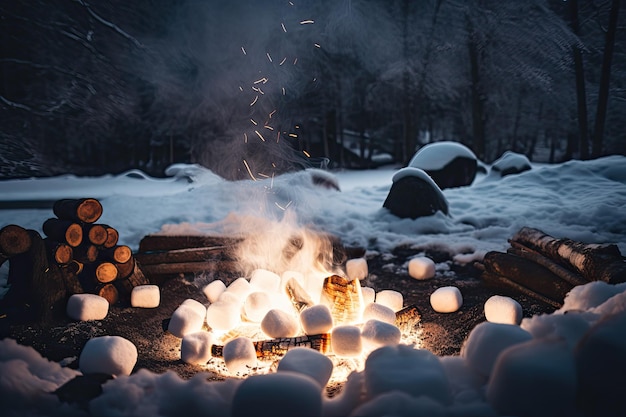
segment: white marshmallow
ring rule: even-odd
[[[81,321],[100,320],[104,319],[107,316],[109,307],[109,302],[104,298],[94,294],[74,294],[69,297],[66,307],[67,315],[72,319]]]
[[[181,338],[187,334],[197,332],[201,330],[204,322],[204,317],[198,314],[198,311],[191,306],[182,304],[173,312],[168,325],[168,331],[176,337]]]
[[[304,274],[298,271],[286,270],[288,271],[283,272],[281,276],[281,288],[285,288],[286,284],[289,280],[289,279],[294,278],[298,283],[298,284],[304,288],[306,284],[304,283],[306,282]]]
[[[350,325],[344,325],[333,328],[331,335],[331,348],[334,354],[339,357],[355,357],[360,355],[362,351],[362,347],[361,332],[359,327]]]
[[[261,291],[265,291],[269,293],[278,292],[280,287],[281,277],[275,273],[271,271],[264,269],[256,269],[251,273],[250,280],[250,285],[255,289]]]
[[[185,299],[181,304],[182,307],[182,305],[191,307],[198,315],[204,318],[206,314],[206,307],[200,302],[196,300],[192,299]]]
[[[98,373],[102,373],[112,375],[130,375],[137,361],[138,356],[136,346],[128,340],[119,336],[102,336],[89,339],[80,354],[79,361],[79,368],[83,374]]]
[[[401,339],[401,332],[396,326],[388,323],[377,320],[368,320],[364,325],[361,331],[361,335],[364,347],[367,351],[371,351],[383,346],[399,344]]]
[[[403,308],[403,296],[400,292],[392,290],[382,290],[377,293],[376,296],[375,302],[386,306],[396,312]]]
[[[261,322],[261,329],[265,334],[271,338],[293,337],[298,333],[299,325],[295,317],[279,309],[270,309]]]
[[[369,303],[373,303],[375,300],[375,296],[376,294],[374,289],[370,287],[361,287],[361,291],[363,299],[363,305],[368,305]]]
[[[133,288],[131,292],[131,306],[139,308],[155,308],[159,306],[160,302],[160,291],[158,285],[140,285]]]
[[[517,301],[509,297],[504,296],[494,295],[487,300],[484,305],[484,311],[487,321],[495,323],[512,324],[520,325],[522,318],[522,307]]]
[[[265,292],[261,291],[257,291],[249,294],[244,303],[244,312],[246,317],[249,321],[256,322],[261,322],[264,317],[267,313],[272,307],[272,301],[270,296]]]
[[[231,375],[241,374],[246,372],[251,368],[257,367],[257,359],[256,352],[252,340],[246,337],[239,337],[229,341],[224,345],[223,352],[223,359],[228,370]]]
[[[277,372],[292,371],[306,375],[316,380],[323,388],[328,382],[333,370],[333,363],[327,356],[313,349],[302,347],[297,347],[288,351],[280,361],[277,368]]]
[[[227,288],[225,292],[236,295],[243,303],[245,299],[253,290],[249,282],[246,278],[240,277],[233,281]]]
[[[408,272],[411,277],[415,279],[422,280],[426,280],[434,277],[436,272],[435,268],[435,264],[433,260],[427,257],[417,257],[410,260],[408,266]]]
[[[223,281],[219,280],[215,280],[205,286],[202,290],[204,294],[207,298],[210,303],[216,302],[222,293],[226,290],[226,286]]]
[[[460,290],[456,287],[452,286],[440,287],[432,293],[430,297],[430,302],[432,307],[436,312],[443,313],[449,313],[458,311],[461,307],[463,303],[463,299]]]
[[[210,305],[209,306],[206,311],[206,324],[212,329],[218,331],[227,331],[231,330],[241,323],[241,305],[239,301],[222,300],[221,297],[218,301]]]
[[[366,305],[363,312],[363,321],[367,321],[373,319],[384,322],[395,326],[396,319],[396,315],[394,311],[390,308],[382,304],[376,303],[371,303]]]
[[[365,258],[356,258],[354,259],[349,259],[346,263],[346,273],[349,278],[352,279],[362,280],[368,276],[368,266],[367,262]]]
[[[310,335],[330,332],[333,326],[333,319],[329,308],[326,305],[318,304],[307,308],[300,313],[300,320],[304,333]]]
[[[211,358],[211,348],[213,344],[213,337],[212,333],[205,331],[198,331],[200,332],[190,333],[185,335],[182,340],[181,347],[181,359],[186,363],[194,365],[202,365],[207,363]]]

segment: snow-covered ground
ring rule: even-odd
[[[439,214],[414,220],[397,218],[382,207],[397,168],[329,173],[313,169],[256,181],[228,182],[197,166],[178,165],[170,168],[166,179],[149,178],[136,170],[125,175],[94,178],[64,177],[0,182],[0,207],[22,202],[45,201],[76,197],[99,197],[105,210],[99,222],[111,225],[120,232],[120,242],[137,249],[141,237],[155,232],[180,233],[228,232],[258,235],[275,228],[308,226],[338,235],[345,244],[362,246],[371,251],[387,251],[398,245],[433,246],[449,251],[458,262],[469,262],[492,250],[505,251],[508,239],[523,226],[534,227],[552,235],[592,243],[614,243],[626,254],[626,156],[611,156],[592,161],[573,161],[556,165],[535,165],[530,171],[502,178],[491,174],[480,176],[471,186],[444,190],[451,216]],[[554,314],[524,319],[521,326],[487,324],[471,334],[461,357],[435,357],[419,350],[384,350],[359,373],[352,374],[339,398],[327,399],[319,392],[321,415],[475,416],[508,415],[532,416],[585,415],[581,410],[593,406],[607,416],[613,410],[626,411],[625,399],[615,389],[626,386],[626,286],[596,283],[576,288],[566,300],[565,306]],[[240,388],[241,380],[210,384],[200,375],[186,382],[171,373],[156,375],[144,370],[105,384],[104,394],[90,404],[91,415],[180,415],[187,411],[203,415],[230,415],[232,398],[238,394],[251,401],[262,401]],[[78,373],[41,358],[35,351],[6,340],[0,341],[0,404],[5,415],[84,415],[86,411],[60,403],[49,393]],[[13,223],[41,232],[42,223],[53,214],[49,208],[0,210],[0,227]],[[341,191],[314,184],[312,176],[338,182]],[[582,407],[575,398],[578,388],[587,392]],[[263,384],[284,387],[286,382],[268,379]],[[0,271],[0,286],[6,279],[6,264]],[[239,407],[234,414],[251,411]]]

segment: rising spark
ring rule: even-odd
[[[263,83],[264,84],[268,82],[268,79],[265,77],[263,77],[253,82],[255,84]]]
[[[285,95],[286,93],[286,91],[284,87],[282,87],[282,95]]]
[[[270,178],[270,176],[266,174],[260,172],[256,174],[259,176],[265,178]]]
[[[298,136],[297,134],[293,133],[289,133],[289,134],[288,136],[293,138],[297,138]]]
[[[298,60],[298,58],[295,58],[293,64],[294,65],[296,65]]]
[[[252,86],[254,87],[251,87],[253,91],[257,92],[262,95],[266,94],[259,88],[257,87]]]
[[[242,46],[241,45],[241,49],[244,55],[247,55],[245,48]]]
[[[303,25],[306,24],[313,24],[314,22],[314,20],[310,20],[311,19],[307,20],[304,20],[299,23]]]
[[[259,95],[255,96],[254,100],[250,103],[250,106],[253,106],[258,100],[259,96],[257,96]]]
[[[243,92],[244,90],[242,86],[239,86],[240,91]]]
[[[275,129],[271,126],[269,125],[264,125],[264,129],[265,128],[272,131]]]
[[[269,53],[270,52],[266,53],[267,59],[268,57],[269,62],[273,62],[273,61]]]
[[[305,150],[303,150],[303,153],[309,158],[310,158],[310,154]]]
[[[244,143],[248,143],[248,136],[246,132],[243,133],[244,137]]]
[[[248,172],[248,173],[252,180],[256,181],[257,180],[252,173],[248,164],[246,160],[244,158],[243,162]]]
[[[278,130],[277,135],[276,143],[279,143],[280,139],[281,132],[279,131]]]
[[[281,66],[286,62],[287,58],[288,57],[285,57],[280,61],[279,66]]]
[[[255,132],[260,139],[264,142],[265,142],[265,140],[261,133],[257,130],[255,130]]]
[[[255,121],[255,120],[251,118],[250,120],[252,124],[256,125],[255,126],[259,124]]]
[[[273,110],[273,111],[269,113],[269,118],[271,119],[274,114],[275,114],[277,110]]]
[[[284,23],[281,22],[281,26],[284,32],[286,33],[287,31],[285,26]]]
[[[281,206],[278,202],[275,202],[275,205],[280,209],[283,211],[286,211],[286,207]]]

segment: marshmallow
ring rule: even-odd
[[[215,280],[205,286],[202,290],[204,294],[207,298],[210,303],[216,302],[222,293],[226,290],[226,286],[223,281],[219,280]]]
[[[400,292],[392,290],[382,290],[377,293],[376,296],[375,302],[386,306],[390,308],[395,312],[400,311],[403,307],[403,296]]]
[[[509,297],[504,296],[494,295],[487,300],[484,305],[484,311],[487,321],[495,323],[512,324],[520,325],[522,318],[522,307],[517,301]]]
[[[417,257],[410,260],[408,266],[408,272],[411,277],[415,279],[422,280],[426,280],[435,277],[435,264],[433,260],[427,257]]]
[[[159,306],[160,302],[160,291],[158,285],[140,285],[133,288],[131,292],[131,306],[141,308],[155,308]]]
[[[201,330],[204,322],[204,316],[198,315],[198,310],[188,304],[186,305],[181,304],[174,312],[171,317],[168,326],[168,331],[176,337],[181,338],[187,334],[196,332]]]
[[[74,294],[69,297],[66,307],[67,316],[75,320],[85,321],[96,320],[102,320],[107,316],[109,307],[109,302],[104,298],[94,294]]]
[[[211,348],[213,344],[213,337],[212,333],[205,331],[200,331],[198,332],[186,334],[182,339],[181,348],[181,359],[186,363],[194,365],[202,365],[207,363],[211,358]]]
[[[371,351],[383,346],[399,344],[401,339],[401,332],[396,326],[388,323],[377,320],[368,320],[364,325],[361,331],[361,335],[365,349]]]
[[[251,368],[257,367],[257,360],[256,351],[252,340],[246,337],[239,337],[229,341],[224,345],[223,352],[223,358],[229,373],[233,375],[245,373]]]
[[[458,311],[461,307],[463,303],[463,299],[460,290],[456,287],[452,286],[440,287],[432,293],[430,297],[430,302],[432,307],[436,312],[443,313],[449,313]]]
[[[339,357],[355,357],[360,355],[362,351],[361,331],[360,331],[359,327],[350,325],[344,325],[333,328],[331,335],[331,347],[334,354]]]
[[[346,273],[349,278],[352,279],[362,280],[368,276],[368,267],[367,262],[365,258],[356,258],[354,259],[349,259],[346,263]]]
[[[231,330],[241,323],[241,306],[240,301],[224,300],[220,297],[218,301],[210,305],[209,306],[206,311],[206,324],[212,329],[218,331],[227,331]]]
[[[363,305],[368,305],[369,303],[373,303],[375,300],[375,291],[373,288],[369,287],[361,287],[361,291],[363,299]]]
[[[267,313],[272,307],[272,301],[269,295],[265,292],[260,291],[256,291],[249,294],[244,303],[244,311],[246,318],[250,321],[259,323]]]
[[[245,300],[245,299],[253,290],[249,282],[246,278],[240,277],[233,281],[227,288],[225,292],[236,295],[241,301]]]
[[[102,336],[89,339],[80,354],[79,361],[79,368],[83,374],[98,373],[102,373],[110,375],[130,375],[137,361],[138,353],[135,345],[125,338],[118,336]]]
[[[394,311],[390,308],[382,304],[376,303],[370,303],[364,308],[363,315],[363,321],[366,321],[372,319],[388,323],[388,324],[395,325],[396,319],[396,315]]]
[[[204,317],[206,314],[206,307],[200,302],[193,299],[185,299],[181,304],[182,307],[182,305],[191,307],[199,316]]]
[[[333,370],[333,363],[327,356],[315,350],[304,347],[297,347],[288,351],[280,361],[277,368],[277,372],[290,371],[296,372],[310,377],[317,381],[321,387],[325,387],[329,380]]]
[[[261,329],[265,334],[271,338],[293,337],[298,333],[299,325],[296,319],[291,315],[279,309],[270,309],[261,322]]]
[[[261,291],[265,291],[271,293],[279,291],[281,281],[281,277],[275,273],[271,271],[263,269],[256,269],[251,274],[249,283],[255,289]]]
[[[300,313],[300,320],[304,333],[310,335],[330,332],[333,326],[333,319],[329,308],[325,305],[321,304],[317,304],[304,310]]]

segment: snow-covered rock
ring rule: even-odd
[[[266,313],[261,322],[261,329],[265,334],[271,338],[277,338],[292,337],[297,335],[299,330],[299,324],[297,320],[294,316],[279,309],[271,309]]]
[[[442,404],[449,404],[451,400],[450,386],[444,369],[437,356],[425,349],[414,349],[410,346],[404,345],[384,346],[372,352],[367,358],[364,371],[366,394],[367,399],[372,399],[384,393],[395,391],[400,391],[415,397],[426,396]]]
[[[447,215],[448,213],[448,202],[438,186],[423,170],[417,168],[407,167],[399,170],[393,177],[393,183],[389,192],[382,206],[387,209],[394,215],[401,218],[410,218],[415,219],[421,217],[430,216],[439,211]]]
[[[211,358],[211,348],[214,342],[213,334],[206,331],[201,331],[187,334],[182,338],[181,347],[181,359],[186,363],[196,365],[202,365],[207,363]]]
[[[104,298],[94,294],[74,294],[69,297],[66,307],[67,315],[72,319],[81,321],[102,320],[107,316],[109,308],[109,302]]]
[[[333,369],[333,363],[327,356],[315,350],[304,347],[298,347],[288,351],[280,361],[277,368],[277,372],[288,371],[296,372],[310,377],[317,381],[321,387],[325,387],[331,376]]]
[[[465,341],[460,352],[461,356],[466,359],[468,365],[485,377],[490,375],[495,362],[502,351],[511,346],[526,342],[532,339],[531,334],[517,325],[483,322],[474,327]]]
[[[435,264],[433,260],[427,257],[422,256],[410,259],[408,265],[408,272],[411,277],[418,280],[426,280],[434,277],[436,272]]]
[[[362,349],[361,331],[358,326],[348,325],[341,325],[333,328],[331,332],[331,349],[334,354],[339,357],[355,357],[361,355]]]
[[[452,141],[441,141],[427,144],[420,148],[410,161],[408,166],[424,170],[434,181],[441,189],[465,186],[470,185],[475,179],[477,168],[477,158],[471,150],[461,143]]]
[[[247,417],[259,415],[278,417],[290,417],[304,415],[314,417],[320,417],[322,409],[322,389],[318,383],[311,378],[300,373],[286,371],[270,374],[251,376],[241,383],[233,397],[231,417]]]
[[[493,295],[484,303],[484,313],[487,321],[495,323],[512,324],[520,325],[522,318],[522,307],[517,301],[510,297],[505,296]]]
[[[450,313],[458,311],[462,307],[463,301],[462,295],[459,289],[454,286],[445,286],[437,289],[430,295],[430,303],[434,311],[441,313]]]
[[[491,170],[489,176],[498,176],[502,177],[514,174],[518,174],[531,169],[532,166],[528,158],[524,155],[510,151],[506,151],[503,155],[492,164]]]
[[[159,306],[160,302],[160,288],[156,285],[141,285],[133,288],[131,292],[131,306],[139,308],[155,308]]]
[[[138,355],[136,346],[128,340],[119,336],[100,336],[88,340],[80,354],[79,361],[79,368],[83,374],[96,373],[102,373],[112,375],[130,375],[137,361]]]

